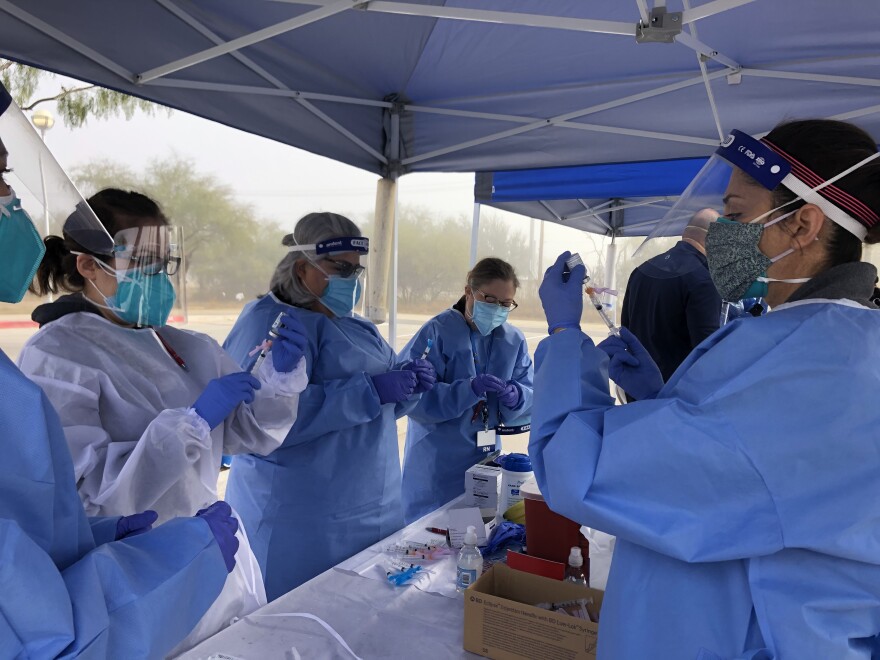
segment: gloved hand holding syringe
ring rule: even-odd
[[[608,315],[604,305],[597,295],[605,292],[611,295],[617,295],[616,291],[610,289],[590,286],[589,284],[591,280],[589,271],[578,253],[574,253],[565,262],[566,268],[563,272],[563,281],[567,281],[568,276],[575,266],[579,265],[583,265],[585,269],[585,274],[583,282],[585,288],[585,292],[589,297],[591,302],[608,328],[610,333],[616,336],[620,336],[620,331]]]
[[[253,350],[259,350],[259,354],[253,365],[249,370],[249,373],[258,373],[259,368],[267,356],[274,340],[279,337],[279,330],[283,322],[284,313],[282,312],[277,316],[268,333],[269,337]]]

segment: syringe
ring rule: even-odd
[[[585,286],[585,291],[589,297],[591,302],[608,328],[612,335],[620,336],[619,330],[612,321],[606,312],[604,304],[599,299],[594,287],[586,286],[591,280],[589,272],[582,259],[578,253],[573,253],[565,263],[566,269],[563,270],[563,281],[567,281],[570,273],[576,265],[584,265],[585,269],[585,274],[583,282]]]
[[[249,371],[249,373],[257,373],[261,365],[267,356],[272,344],[273,340],[279,337],[279,329],[282,325],[282,321],[284,314],[282,311],[276,318],[269,331],[269,339],[266,340],[259,346],[260,352],[255,362]]]

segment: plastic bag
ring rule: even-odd
[[[589,527],[583,526],[580,530],[582,535],[589,541],[590,576],[590,588],[605,590],[616,541],[616,537]]]
[[[237,513],[232,512],[239,521],[239,529],[236,534],[240,544],[236,556],[236,565],[229,575],[220,594],[196,626],[180,644],[168,656],[175,657],[185,652],[241,618],[250,614],[267,604],[267,599],[261,570],[251,547],[243,525]]]

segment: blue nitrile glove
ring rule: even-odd
[[[128,537],[135,536],[150,531],[158,518],[158,513],[152,510],[148,510],[143,512],[127,516],[123,516],[118,520],[117,524],[115,540],[120,540]]]
[[[408,399],[414,393],[417,383],[417,376],[413,371],[405,370],[396,370],[380,374],[375,375],[371,377],[375,388],[379,397],[381,404],[398,403]]]
[[[511,409],[518,405],[520,398],[520,391],[518,386],[512,381],[508,381],[505,386],[503,391],[500,392],[498,396],[499,402],[506,407]]]
[[[556,261],[546,272],[542,283],[539,289],[539,294],[548,324],[548,331],[551,335],[559,328],[579,328],[583,309],[584,286],[583,282],[586,272],[584,265],[577,265],[572,270],[567,281],[563,283],[563,271],[565,267],[565,261],[570,258],[571,253],[567,251],[559,256]]]
[[[620,327],[620,337],[612,335],[598,344],[598,348],[604,351],[610,357],[609,370],[609,377],[627,392],[638,400],[654,399],[664,385],[663,377],[658,367],[647,351],[635,336],[626,327]]]
[[[228,571],[231,573],[235,565],[235,555],[239,547],[239,541],[235,535],[238,530],[239,524],[237,519],[233,517],[230,505],[223,501],[218,501],[208,507],[197,512],[196,517],[202,518],[209,526],[218,544]]]
[[[436,372],[431,362],[425,359],[418,358],[404,365],[402,369],[411,371],[416,374],[417,380],[417,384],[414,390],[415,393],[420,394],[431,390],[434,386],[436,382]]]
[[[472,390],[476,396],[480,397],[484,396],[487,392],[493,392],[500,393],[504,391],[507,383],[491,374],[485,373],[478,375],[472,379],[471,384]]]
[[[251,403],[254,399],[256,390],[261,388],[259,381],[252,375],[246,372],[236,372],[211,380],[193,405],[194,411],[208,423],[211,429],[216,428],[231,414],[240,403]]]
[[[306,334],[306,328],[298,318],[285,314],[282,318],[282,324],[277,330],[279,336],[273,339],[271,350],[272,362],[276,371],[280,373],[288,373],[294,370],[300,360],[304,355],[308,342]]]

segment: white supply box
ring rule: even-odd
[[[502,479],[502,471],[500,467],[489,466],[478,464],[469,468],[465,475],[465,506],[497,510]]]

